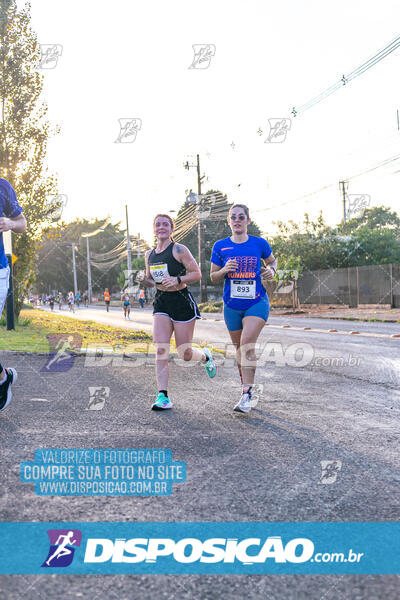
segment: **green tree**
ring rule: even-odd
[[[14,271],[15,295],[16,299],[15,308],[18,316],[25,295],[35,276],[34,261],[40,238],[43,225],[49,223],[60,205],[57,195],[57,183],[55,177],[48,174],[45,165],[48,139],[51,134],[58,132],[56,127],[53,131],[46,118],[47,104],[40,99],[43,87],[43,77],[37,70],[40,53],[37,37],[30,26],[30,5],[26,4],[22,10],[18,10],[15,0],[0,0],[0,171],[0,175],[9,181],[14,188],[27,220],[27,233],[13,237],[13,250],[18,258]]]
[[[97,219],[90,221],[83,219],[77,219],[69,223],[62,223],[55,227],[46,229],[43,233],[40,249],[37,254],[36,267],[37,278],[34,291],[45,293],[55,290],[66,291],[73,290],[73,273],[71,241],[77,245],[76,257],[77,277],[78,288],[81,292],[88,289],[87,270],[86,239],[81,237],[83,233],[92,232],[100,228],[104,222],[104,219]],[[124,246],[121,250],[121,258],[113,265],[101,265],[100,261],[95,261],[98,255],[106,253],[120,245],[125,239],[124,231],[120,229],[120,223],[114,224],[109,223],[104,230],[89,239],[91,260],[99,263],[99,268],[92,265],[91,269],[93,290],[97,293],[106,287],[112,289],[118,286],[118,277],[123,259]]]
[[[286,222],[278,222],[278,233],[269,240],[277,258],[280,269],[292,269],[296,263],[298,271],[348,267],[377,264],[400,263],[400,219],[396,213],[385,207],[377,207],[366,210],[364,214],[345,223],[332,227],[327,226],[323,219],[322,214],[313,222],[306,213],[304,222],[300,225],[292,221]]]
[[[400,233],[400,218],[398,214],[387,207],[374,207],[370,209],[365,209],[362,214],[343,223],[338,226],[338,230],[344,233],[352,233],[364,227],[371,230],[382,229],[391,229]]]

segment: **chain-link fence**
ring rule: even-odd
[[[298,295],[300,304],[313,304],[319,305],[326,304],[353,307],[360,305],[385,305],[393,308],[400,307],[400,265],[384,264],[386,265],[373,265],[303,272],[298,281]]]
[[[290,277],[288,281],[284,278],[280,281],[263,282],[272,306],[297,308],[301,305],[322,305],[326,304],[339,306],[354,307],[361,305],[380,305],[395,308],[400,307],[400,264],[386,264],[311,271],[304,271],[300,277]],[[208,302],[222,300],[223,284],[216,286],[208,286]],[[201,301],[198,284],[191,284],[190,289],[197,302]]]

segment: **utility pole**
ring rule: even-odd
[[[76,262],[75,248],[75,244],[73,242],[72,245],[72,249],[73,267],[74,287],[74,294],[76,297],[78,289],[77,282]]]
[[[202,278],[200,281],[200,303],[207,302],[208,298],[207,289],[207,279],[205,255],[204,225],[200,217],[199,216],[198,221],[198,248],[199,264],[201,272]],[[203,209],[204,201],[201,194],[201,186],[200,165],[200,161],[198,153],[197,156],[197,173],[198,185],[199,209],[199,214],[201,214]]]
[[[69,245],[67,245],[68,248],[70,244],[72,249],[73,270],[74,289],[74,293],[76,297],[76,295],[78,290],[77,283],[76,261],[76,257],[75,252],[76,248],[75,246],[75,242],[63,242]]]
[[[128,285],[129,292],[127,293],[132,293],[133,282],[132,267],[131,247],[130,240],[129,230],[128,215],[128,209],[127,205],[125,205],[126,211],[126,229],[127,251],[127,260],[129,284]]]
[[[207,278],[205,254],[204,225],[200,215],[203,213],[204,199],[201,193],[201,183],[204,176],[200,176],[200,159],[197,153],[197,158],[196,165],[189,165],[188,160],[184,165],[187,170],[191,167],[196,167],[197,171],[198,197],[196,204],[198,205],[198,253],[199,265],[202,277],[200,281],[200,302],[207,302],[208,298],[207,291]]]
[[[339,187],[341,188],[343,197],[343,221],[345,224],[347,219],[346,214],[346,192],[345,185],[347,182],[343,180],[339,182]]]
[[[137,244],[137,258],[141,258],[141,244],[140,233],[138,233]]]
[[[14,303],[13,280],[13,273],[12,250],[12,236],[11,231],[8,231],[3,234],[3,239],[5,252],[8,262],[10,272],[9,277],[9,284],[6,302],[6,330],[15,330],[15,316]]]
[[[109,218],[108,216],[103,225],[94,231],[90,232],[82,233],[81,236],[86,238],[87,244],[87,262],[88,284],[88,295],[89,305],[92,301],[92,282],[91,275],[90,254],[89,241],[89,237],[92,237],[96,235],[101,231],[105,230],[109,223]]]
[[[90,305],[92,302],[92,287],[91,272],[90,257],[89,240],[89,236],[86,237],[87,245],[87,264],[88,284],[88,301]]]

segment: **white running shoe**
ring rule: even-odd
[[[244,392],[246,393],[243,393],[241,398],[234,408],[234,411],[240,412],[242,413],[246,413],[250,412],[251,408],[251,396],[248,392]]]

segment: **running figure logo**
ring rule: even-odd
[[[365,209],[369,207],[371,199],[370,195],[366,194],[348,194],[349,205],[347,211],[347,219],[355,218],[363,216]]]
[[[116,140],[115,139],[115,143],[133,143],[136,139],[137,133],[141,128],[142,124],[142,120],[138,118],[122,118],[118,120],[120,128],[120,131]]]
[[[63,194],[61,194],[57,195],[57,196],[49,198],[49,204],[57,204],[57,208],[52,212],[51,219],[53,223],[58,221],[62,218],[63,211],[67,204],[68,199],[67,195]]]
[[[283,294],[287,294],[292,293],[294,287],[294,283],[298,280],[298,270],[277,270],[276,275],[278,276],[278,280],[276,288],[275,293]]]
[[[335,482],[340,471],[342,466],[342,461],[321,461],[321,467],[322,471],[321,476],[319,482],[321,484],[331,484]]]
[[[40,46],[41,56],[39,61],[38,68],[43,69],[52,69],[56,67],[58,62],[58,58],[62,55],[62,51],[63,49],[62,45],[56,44],[41,44]]]
[[[40,372],[65,372],[71,369],[74,363],[75,357],[73,353],[80,350],[81,346],[81,336],[77,334],[49,334],[47,337],[50,347],[50,351],[48,360]]]
[[[72,563],[74,556],[75,548],[80,546],[82,538],[82,532],[79,530],[57,529],[53,529],[51,530],[47,530],[50,542],[50,547],[47,557],[41,567],[67,567]]]
[[[268,119],[270,130],[269,134],[267,138],[264,143],[281,143],[285,141],[288,132],[291,128],[291,119],[286,118],[279,119],[275,118],[273,119]]]
[[[264,386],[264,384],[254,384],[252,388],[251,395],[250,404],[253,409],[258,403],[263,396]]]
[[[216,49],[215,45],[211,44],[194,44],[192,46],[194,53],[194,57],[189,69],[206,69],[209,67],[212,57],[215,56]]]
[[[104,386],[102,387],[90,387],[88,388],[90,396],[89,402],[86,410],[102,410],[104,407],[106,399],[108,399],[110,394],[110,388]]]

